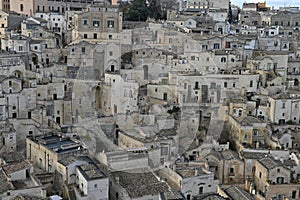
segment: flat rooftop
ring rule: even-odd
[[[47,148],[59,154],[61,154],[73,151],[78,151],[82,149],[85,149],[78,140],[72,138],[59,136],[57,135],[52,135],[46,136],[42,135],[44,136],[40,136],[33,138],[30,139],[35,142],[45,146]]]
[[[209,172],[202,170],[204,169],[200,167],[195,168],[189,167],[185,167],[187,168],[177,169],[176,171],[181,177],[186,178],[198,176],[204,175],[208,175],[212,173],[207,173]]]
[[[104,173],[96,164],[92,163],[87,163],[89,164],[85,164],[77,167],[81,173],[85,178],[86,180],[99,179],[108,177],[104,174]]]

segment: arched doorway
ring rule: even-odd
[[[31,59],[34,65],[37,65],[38,63],[38,58],[37,54],[33,53],[31,55]]]

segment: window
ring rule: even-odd
[[[83,25],[88,25],[88,20],[86,19],[83,20]]]
[[[253,87],[253,81],[251,79],[250,83],[250,87]]]
[[[227,82],[224,82],[224,88],[227,88]]]
[[[280,173],[280,169],[278,167],[277,172]]]
[[[248,135],[246,133],[244,136],[245,141],[246,140],[248,139]]]
[[[233,88],[237,87],[236,86],[236,83],[234,81],[233,83]]]
[[[112,39],[112,35],[109,35],[109,39]]]
[[[220,44],[218,43],[214,43],[214,49],[219,49],[220,48]]]
[[[24,5],[22,4],[20,4],[20,11],[24,11]]]
[[[97,39],[97,33],[94,33],[93,38],[96,39]]]
[[[87,39],[87,34],[84,34],[84,39]]]
[[[111,50],[109,53],[109,56],[113,56],[113,52]]]
[[[224,62],[226,62],[226,57],[222,57],[221,60],[222,64]]]
[[[259,178],[263,177],[262,176],[262,172],[259,172]]]
[[[239,111],[238,115],[241,116],[242,116],[242,110],[239,110]]]
[[[167,93],[164,93],[163,96],[163,100],[167,101],[165,100],[167,100],[167,95],[168,97]]]
[[[108,28],[114,28],[114,21],[112,20],[108,20],[107,23]]]
[[[285,103],[282,103],[282,108],[285,108]]]
[[[256,136],[257,136],[258,132],[257,130],[253,130],[253,135]]]
[[[94,28],[95,27],[99,27],[99,23],[100,25],[99,21],[94,20],[93,23]]]
[[[199,82],[195,82],[195,89],[199,89]]]
[[[82,53],[85,54],[85,47],[82,47]]]
[[[94,188],[97,188],[97,184],[94,184]]]

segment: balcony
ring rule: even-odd
[[[230,172],[229,171],[228,176],[232,177],[236,175],[235,174],[234,172]]]

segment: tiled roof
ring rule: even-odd
[[[2,167],[4,172],[8,175],[15,172],[26,169],[30,168],[31,166],[30,162],[27,160],[24,161],[16,163],[12,163],[4,166]]]
[[[228,188],[224,191],[231,197],[232,200],[254,200],[254,197],[243,189],[239,187],[235,186],[233,186]]]
[[[119,183],[128,193],[131,198],[136,198],[145,196],[150,195],[158,195],[163,192],[169,191],[169,187],[168,186],[165,182],[161,182],[156,178],[152,172],[139,172],[141,173],[118,171],[120,172],[113,172],[112,175],[115,179],[119,179]]]
[[[6,176],[3,171],[0,171],[0,194],[2,194],[7,191],[10,190],[14,189],[12,183],[8,181]]]

